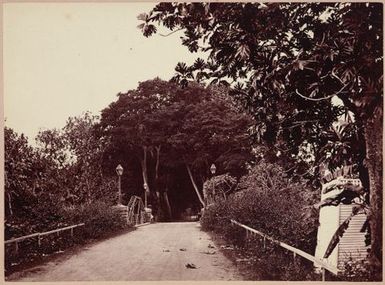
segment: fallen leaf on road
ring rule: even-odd
[[[236,262],[249,262],[249,259],[247,258],[239,258],[241,259],[236,259]]]
[[[166,249],[164,250],[162,251],[164,252],[170,252],[170,250]]]
[[[209,244],[208,247],[209,248],[215,248],[213,245]]]
[[[191,269],[197,269],[196,265],[192,263],[187,263],[185,266],[186,268]]]
[[[183,251],[187,251],[187,249],[185,248],[181,248],[178,250]]]
[[[210,255],[216,254],[216,252],[214,251],[206,251],[202,253]]]

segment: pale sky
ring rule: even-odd
[[[174,66],[180,61],[191,63],[199,55],[190,53],[180,42],[181,32],[168,37],[154,36],[146,39],[137,27],[140,23],[136,18],[140,13],[150,11],[155,3],[7,3],[4,6],[3,28],[4,74],[4,113],[6,120],[5,125],[20,133],[27,135],[32,143],[39,129],[64,127],[67,117],[80,115],[87,110],[99,115],[101,110],[116,100],[117,93],[136,88],[139,82],[159,77],[168,81],[174,73]]]

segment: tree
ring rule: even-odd
[[[182,88],[173,83],[156,79],[140,83],[138,88],[119,95],[118,100],[102,111],[102,117],[100,126],[104,134],[111,142],[111,149],[125,149],[136,159],[130,163],[139,162],[143,178],[143,182],[149,185],[152,193],[156,193],[155,200],[163,199],[164,203],[168,204],[168,183],[174,172],[182,166],[186,168],[198,198],[204,206],[201,194],[201,186],[207,177],[209,165],[214,161],[220,163],[224,171],[233,171],[240,168],[234,165],[240,165],[250,158],[251,149],[247,134],[250,120],[245,114],[239,112],[233,103],[218,90],[212,90],[204,88],[198,84],[192,84],[187,88]],[[198,182],[194,175],[201,179]],[[169,204],[167,212],[171,212]]]
[[[69,175],[71,167],[71,156],[65,138],[61,129],[53,129],[40,130],[35,139],[38,146],[34,150],[36,154],[36,158],[37,168],[41,174],[41,176],[38,182],[40,192],[40,196],[45,197],[52,196],[56,199],[63,200],[68,196],[74,186],[73,174]]]
[[[91,114],[90,112],[86,112],[81,116],[68,118],[67,122],[63,129],[63,136],[67,146],[71,158],[71,168],[69,169],[73,174],[74,183],[73,188],[67,195],[67,199],[79,202],[91,203],[96,200],[104,200],[111,203],[116,197],[112,197],[116,191],[111,192],[111,187],[116,188],[110,177],[104,175],[102,170],[103,154],[108,142],[98,136],[96,127],[99,122],[99,117]]]
[[[51,195],[68,205],[72,205],[86,203],[101,199],[110,202],[114,199],[111,187],[115,188],[109,176],[103,176],[102,169],[102,155],[107,142],[100,139],[97,135],[96,124],[100,121],[98,117],[87,112],[82,115],[77,117],[69,117],[65,126],[61,129],[53,129],[41,130],[36,137],[38,147],[33,150],[35,158],[33,168],[36,173],[40,173],[38,179],[32,180],[33,185],[37,185],[41,195]]]
[[[249,139],[248,130],[252,120],[234,104],[229,98],[223,97],[223,93],[219,92],[212,92],[211,96],[193,104],[189,102],[179,106],[183,112],[178,121],[179,123],[178,131],[172,134],[167,141],[173,146],[174,155],[182,159],[182,163],[185,165],[194,188],[198,195],[203,206],[205,205],[198,189],[200,188],[209,176],[209,168],[212,163],[216,163],[220,168],[220,172],[229,172],[234,175],[239,176],[245,172],[245,162],[251,160],[251,142]],[[199,187],[194,178],[193,171],[200,179]]]
[[[157,78],[153,80],[140,83],[137,89],[118,94],[118,100],[102,111],[102,116],[99,128],[101,131],[101,137],[109,138],[110,142],[109,153],[115,149],[125,150],[140,163],[142,178],[142,185],[146,185],[145,199],[153,187],[155,187],[156,198],[160,199],[159,178],[159,163],[162,144],[165,144],[166,135],[164,135],[163,126],[158,124],[156,119],[161,109],[170,104],[170,101],[175,95],[176,84],[170,84]],[[151,159],[156,159],[155,176],[156,182],[149,178],[149,171],[148,167]],[[167,196],[167,192],[163,195]],[[166,201],[169,200],[165,197]]]
[[[381,273],[382,253],[382,144],[383,59],[382,6],[378,3],[271,3],[267,4],[253,3],[160,3],[148,14],[144,14],[140,17],[144,22],[141,28],[145,36],[149,36],[157,32],[153,23],[161,24],[173,31],[180,29],[186,31],[181,43],[194,52],[198,50],[208,52],[208,61],[198,60],[191,66],[178,64],[176,78],[184,84],[191,78],[196,77],[200,79],[210,78],[212,83],[223,81],[233,87],[232,92],[257,119],[256,128],[260,137],[269,144],[283,143],[287,152],[298,157],[298,144],[303,143],[312,144],[317,162],[321,159],[318,153],[327,142],[321,135],[323,130],[329,129],[344,109],[352,113],[358,130],[359,136],[364,142],[358,164],[363,166],[359,171],[368,173],[369,183],[364,182],[365,188],[370,194],[370,220],[372,240],[370,258],[374,272]],[[343,102],[343,106],[335,106],[331,98],[338,98]]]
[[[44,130],[40,130],[36,137],[36,141],[38,145],[40,151],[42,155],[53,162],[57,168],[64,168],[67,163],[69,158],[68,156],[66,144],[61,130],[57,129],[48,129]]]
[[[4,131],[5,153],[4,169],[5,179],[5,204],[6,208],[5,215],[6,218],[15,215],[14,200],[19,200],[23,201],[25,194],[33,192],[33,191],[29,182],[29,179],[33,172],[33,149],[29,146],[26,138],[23,134],[19,135],[12,130],[11,128],[5,127]]]
[[[62,179],[66,175],[58,176],[55,170],[57,166],[55,161],[51,160],[38,149],[31,147],[23,134],[20,135],[8,127],[5,127],[5,161],[4,165],[5,173],[5,200],[6,204],[5,217],[5,234],[7,238],[24,235],[45,229],[49,228],[53,224],[58,225],[60,218],[58,214],[58,210],[61,205],[62,190],[66,185],[60,184]]]

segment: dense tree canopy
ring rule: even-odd
[[[373,113],[369,108],[381,109],[382,94],[382,8],[375,4],[297,4],[219,3],[182,4],[160,3],[147,15],[140,15],[146,21],[142,26],[143,34],[149,36],[157,30],[150,22],[159,23],[172,30],[182,29],[186,31],[182,43],[192,51],[202,50],[209,53],[207,62],[199,58],[191,67],[181,63],[176,68],[177,74],[174,78],[183,83],[189,78],[210,79],[212,83],[220,81],[233,87],[232,94],[238,98],[256,119],[256,136],[269,143],[285,143],[285,153],[297,155],[302,143],[312,145],[318,150],[329,140],[323,132],[346,110],[352,111],[357,118]],[[330,100],[334,95],[344,102],[344,106],[335,106]]]
[[[246,163],[251,157],[251,146],[248,136],[248,129],[250,125],[250,118],[240,111],[234,102],[223,95],[223,89],[207,89],[197,84],[192,84],[187,88],[182,88],[175,84],[157,79],[141,82],[138,88],[119,95],[119,99],[103,111],[100,126],[102,136],[111,142],[109,150],[111,154],[115,153],[115,161],[123,162],[128,171],[135,171],[135,165],[140,165],[143,181],[148,186],[152,204],[169,204],[168,199],[169,182],[179,169],[184,169],[188,173],[199,200],[204,204],[201,193],[202,185],[209,175],[209,168],[212,163],[217,163],[220,171],[240,175],[244,172]],[[169,205],[167,207],[170,215],[171,210]],[[124,157],[125,151],[129,155]]]

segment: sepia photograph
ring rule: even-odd
[[[383,282],[383,274],[383,3],[379,2],[206,2],[7,2],[2,4],[3,92],[3,226],[3,277],[5,282],[154,281],[283,281]]]

